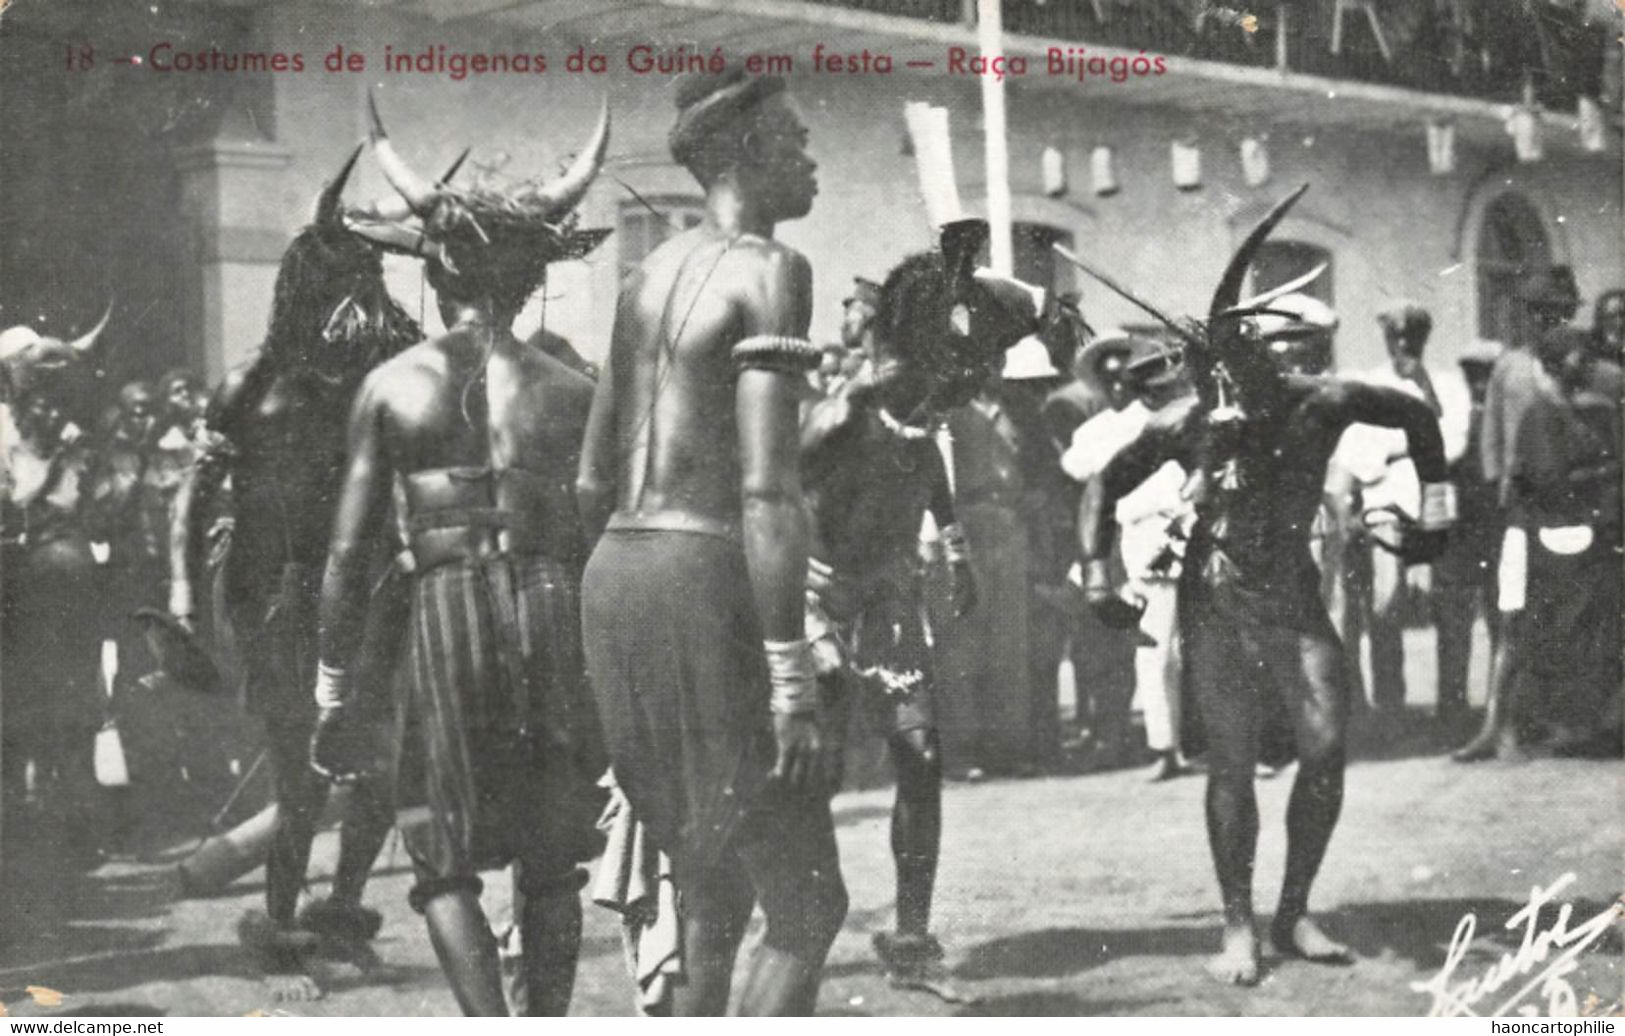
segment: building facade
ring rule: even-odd
[[[0,154],[8,233],[0,237],[0,323],[40,322],[62,331],[94,320],[108,295],[116,299],[110,378],[191,365],[214,378],[252,354],[264,332],[276,262],[320,187],[365,132],[365,92],[373,90],[399,150],[428,173],[473,146],[467,177],[485,166],[510,175],[555,174],[589,130],[599,98],[608,95],[615,120],[609,164],[583,206],[584,222],[618,230],[593,257],[555,267],[545,291],[520,318],[523,333],[544,322],[592,360],[606,350],[619,274],[669,233],[698,219],[699,190],[665,149],[673,113],[670,68],[717,52],[732,66],[752,55],[789,55],[793,93],[808,121],[822,189],[811,216],[782,228],[782,238],[809,255],[816,275],[815,338],[836,339],[840,304],[855,274],[875,278],[931,239],[904,130],[903,103],[921,99],[950,109],[959,189],[971,211],[984,210],[986,187],[976,29],[958,0],[654,0],[616,4],[563,0],[402,0],[396,3],[218,3],[96,8],[85,2],[18,6],[0,19],[0,118],[8,145]],[[1617,65],[1593,54],[1585,34],[1542,36],[1515,54],[1461,30],[1452,36],[1394,24],[1363,3],[1281,2],[1250,22],[1174,0],[1005,0],[1005,80],[1017,274],[1076,291],[1096,326],[1142,317],[1056,262],[1048,245],[1060,241],[1171,310],[1199,314],[1239,236],[1276,200],[1304,181],[1312,190],[1276,234],[1256,276],[1274,283],[1321,261],[1330,268],[1314,289],[1342,313],[1337,365],[1364,368],[1383,357],[1374,314],[1400,297],[1419,301],[1435,313],[1434,351],[1442,360],[1474,339],[1517,335],[1508,287],[1530,263],[1570,263],[1586,300],[1625,283]],[[414,264],[389,260],[391,288],[432,330],[438,322]],[[545,72],[457,72],[457,55],[544,54]],[[349,191],[358,201],[387,190],[365,159]],[[1114,69],[1140,58],[1161,58],[1162,73],[1115,75]],[[1083,73],[1049,74],[1053,50],[1078,59]]]

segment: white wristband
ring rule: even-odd
[[[314,695],[316,704],[323,709],[339,708],[347,705],[354,688],[353,680],[349,672],[323,663],[319,663]]]
[[[1422,529],[1428,531],[1437,531],[1449,528],[1457,519],[1457,503],[1455,486],[1450,482],[1423,483],[1421,494],[1421,510],[1419,523]]]
[[[809,713],[816,710],[818,703],[815,660],[808,639],[787,642],[765,641],[764,646],[768,664],[771,688],[770,707],[775,715],[792,715]]]
[[[947,563],[956,564],[968,561],[970,557],[970,550],[967,536],[961,524],[957,521],[944,526],[940,531],[940,537],[943,549],[943,556]]]

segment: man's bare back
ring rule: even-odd
[[[558,361],[521,343],[508,332],[463,325],[438,338],[421,343],[380,367],[364,386],[364,397],[376,415],[383,448],[393,471],[408,479],[415,473],[448,468],[524,469],[543,478],[549,486],[567,494],[573,481],[580,448],[579,435],[591,401],[592,381]],[[546,522],[575,526],[574,504],[566,497],[551,501],[565,510],[540,516]]]
[[[740,520],[741,489],[733,346],[749,336],[777,331],[763,326],[763,314],[782,313],[783,302],[805,313],[810,287],[810,268],[799,252],[751,233],[729,238],[716,228],[701,226],[675,238],[653,252],[623,286],[606,375],[615,385],[616,510],[626,515],[680,515],[737,529]],[[783,299],[788,287],[797,298]]]

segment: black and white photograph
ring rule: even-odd
[[[1612,0],[0,0],[0,1026],[96,1017],[155,1034],[165,1018],[543,1016],[1548,1018],[1604,1034],[1625,1011],[1625,670],[1621,649],[1625,322],[1625,3]]]

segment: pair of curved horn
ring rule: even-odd
[[[610,123],[607,96],[601,102],[598,120],[591,137],[563,175],[536,193],[548,217],[571,209],[579,202],[602,166],[608,148]],[[442,184],[450,173],[438,183],[432,183],[417,174],[394,149],[379,115],[374,96],[369,90],[368,99],[370,138],[382,172],[413,214],[423,217],[431,214]]]
[[[314,206],[312,222],[321,225],[337,226],[342,218],[342,194],[365,144],[357,144],[336,176],[319,193]],[[403,218],[411,213],[403,201],[389,207],[397,211],[384,211],[384,206],[374,205],[367,214],[373,218],[388,219]],[[469,149],[465,148],[436,184],[437,188],[450,181],[469,154]]]
[[[325,185],[318,195],[314,206],[312,222],[318,225],[335,226],[339,224],[341,213],[341,198],[347,182],[360,155],[363,145],[357,144],[334,179]]]
[[[96,324],[84,334],[66,343],[76,352],[87,353],[93,349],[97,341],[109,322],[113,306],[113,301],[110,297],[103,314]]]
[[[1328,269],[1330,263],[1322,262],[1306,273],[1274,288],[1237,303],[1234,307],[1217,315],[1233,315],[1241,311],[1255,311],[1278,299],[1304,288],[1315,280]]]
[[[1310,184],[1306,182],[1275,206],[1255,227],[1239,247],[1228,264],[1213,297],[1209,312],[1210,319],[1237,307],[1242,285],[1248,270],[1259,249],[1273,230],[1308,189]],[[1257,299],[1249,304],[1258,304]]]
[[[410,205],[401,195],[376,200],[363,208],[353,210],[351,215],[364,219],[379,221],[396,221],[408,219],[414,214]],[[434,184],[437,190],[448,184],[455,176],[471,152],[471,148],[465,148]]]

